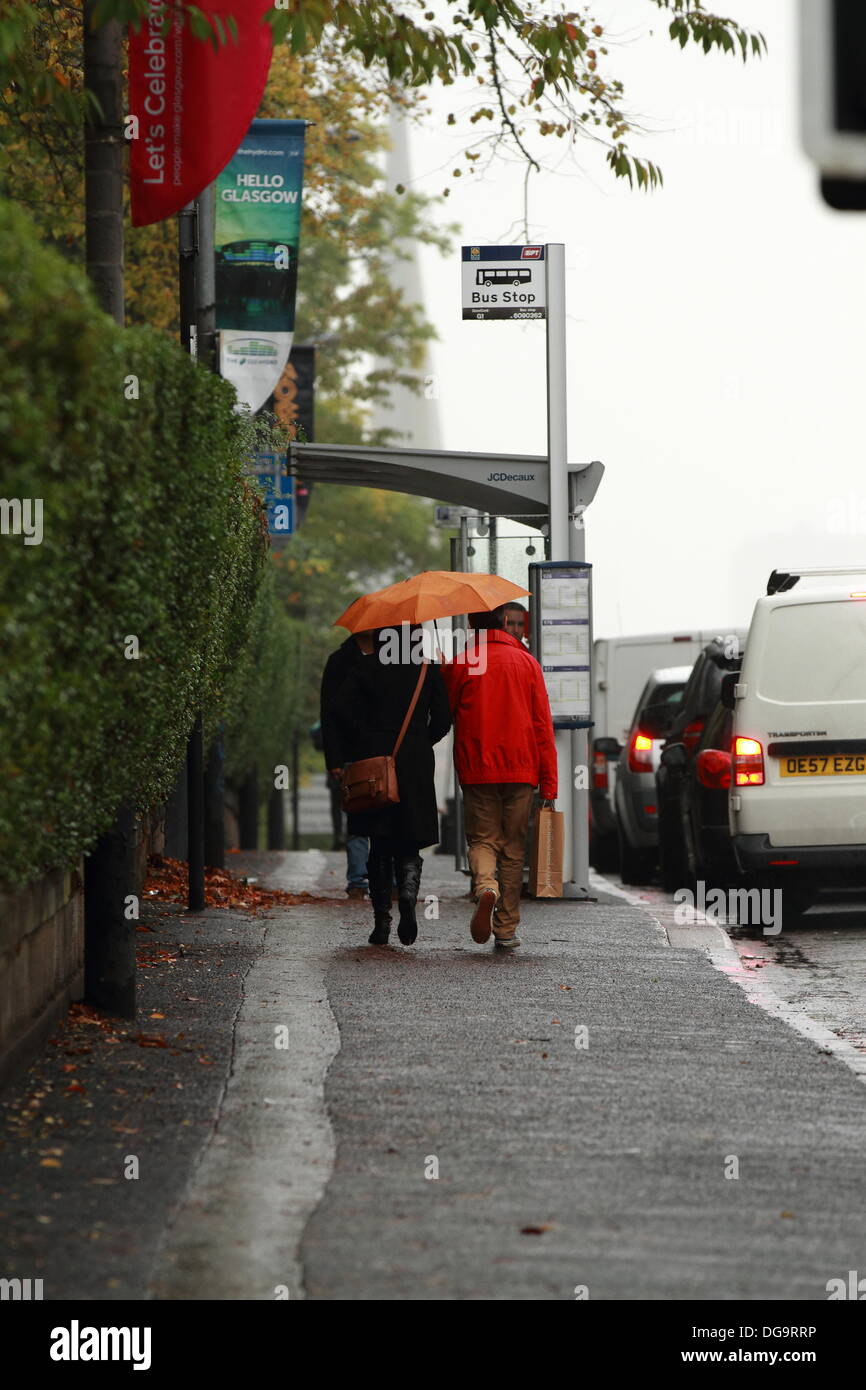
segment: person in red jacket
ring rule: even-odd
[[[535,787],[545,802],[553,803],[557,794],[557,762],[551,714],[541,668],[522,643],[504,630],[503,611],[471,614],[469,620],[480,641],[486,641],[485,660],[475,665],[460,660],[442,666],[455,728],[455,763],[463,793],[465,830],[476,906],[471,923],[472,938],[484,944],[493,932],[496,946],[507,950],[520,944],[516,936],[528,821]]]

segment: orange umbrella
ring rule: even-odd
[[[427,571],[356,599],[334,623],[352,632],[394,626],[404,622],[415,623],[484,610],[490,611],[504,603],[527,595],[529,591],[499,576],[481,573],[460,573],[445,571]]]

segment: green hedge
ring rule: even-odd
[[[95,306],[82,275],[39,244],[32,223],[16,208],[0,203],[0,449],[0,497],[43,499],[43,543],[27,546],[20,535],[0,534],[0,884],[9,888],[51,868],[69,865],[106,828],[123,799],[146,808],[164,797],[172,786],[195,710],[203,707],[209,730],[226,710],[234,667],[245,648],[268,551],[260,498],[242,477],[242,462],[250,446],[249,427],[232,409],[233,391],[194,363],[177,346],[146,329],[119,329]],[[129,637],[138,638],[140,657],[128,660]]]

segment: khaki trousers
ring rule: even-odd
[[[476,900],[482,891],[493,890],[499,899],[493,917],[493,930],[496,937],[512,937],[520,919],[520,901],[528,824],[534,789],[530,784],[514,783],[469,784],[463,787],[464,821],[473,889]]]

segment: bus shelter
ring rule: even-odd
[[[452,540],[451,565],[453,570],[498,573],[528,588],[529,564],[539,560],[585,561],[584,513],[594,497],[604,472],[601,462],[567,465],[567,473],[568,555],[550,554],[549,467],[546,456],[467,453],[384,447],[291,443],[290,467],[306,481],[392,490],[449,504],[462,512],[453,523],[459,534]],[[557,730],[560,795],[556,806],[565,812],[563,897],[589,897],[587,844],[588,792],[574,772],[588,765],[587,730]],[[458,866],[463,866],[462,836],[457,828]],[[533,633],[532,650],[538,656],[537,633]]]

